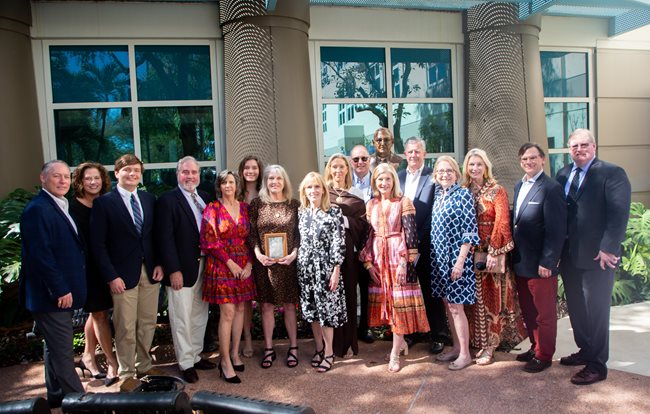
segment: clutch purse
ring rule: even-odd
[[[501,254],[496,256],[497,260],[497,265],[493,270],[489,271],[487,269],[487,259],[488,253],[481,251],[474,251],[474,269],[476,273],[496,273],[501,274],[505,273],[505,254]]]

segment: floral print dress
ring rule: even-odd
[[[337,328],[347,322],[347,316],[343,278],[340,274],[338,287],[332,292],[329,288],[329,282],[335,266],[339,266],[343,263],[345,256],[345,236],[341,209],[333,204],[327,212],[320,209],[300,208],[299,213],[299,229],[301,243],[298,252],[298,279],[300,287],[300,303],[303,318],[308,322],[318,322],[322,326]]]

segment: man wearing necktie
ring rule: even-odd
[[[177,162],[177,188],[166,193],[156,202],[156,237],[157,249],[165,274],[162,283],[166,289],[171,330],[176,358],[184,379],[191,384],[198,381],[197,369],[214,369],[216,364],[201,358],[200,354],[203,348],[203,340],[208,319],[208,303],[203,301],[203,280],[202,276],[204,261],[199,245],[199,237],[203,210],[209,201],[208,194],[198,189],[200,178],[200,166],[194,157],[186,156]]]
[[[154,334],[157,316],[159,288],[163,275],[162,267],[158,265],[153,242],[154,205],[155,199],[153,195],[137,189],[142,176],[143,164],[135,155],[127,154],[116,160],[114,172],[118,182],[116,188],[95,200],[91,215],[91,248],[99,267],[101,275],[109,285],[114,305],[113,320],[115,331],[115,340],[120,378],[124,380],[120,388],[128,391],[139,384],[133,377],[151,374],[159,374],[158,370],[152,369],[150,350]]]
[[[625,171],[616,165],[599,160],[595,155],[596,145],[593,133],[585,129],[576,129],[569,138],[568,144],[573,162],[559,171],[556,178],[564,190],[568,209],[567,236],[560,262],[560,272],[564,284],[569,315],[578,352],[560,359],[560,364],[585,367],[571,378],[571,382],[578,385],[587,385],[606,379],[609,350],[609,319],[615,270],[620,262],[621,243],[625,237],[631,199],[631,186]]]
[[[78,234],[76,226],[68,212],[68,202],[65,196],[70,187],[71,180],[69,167],[65,162],[56,160],[46,163],[43,167],[40,176],[42,190],[29,203],[23,212],[20,225],[22,244],[22,256],[19,289],[21,304],[31,312],[37,328],[44,335],[44,366],[48,405],[53,409],[60,409],[65,394],[79,392],[83,393],[84,389],[75,370],[74,361],[72,320],[73,310],[81,308],[86,300],[85,258],[82,241]]]

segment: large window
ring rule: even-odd
[[[592,106],[590,101],[589,52],[561,51],[541,51],[541,58],[547,134],[549,153],[550,172],[553,176],[558,170],[571,161],[567,141],[571,132],[577,128],[590,128],[590,123]]]
[[[457,115],[454,110],[457,105],[452,67],[454,57],[453,48],[362,47],[332,46],[321,45],[318,49],[320,58],[320,87],[317,93],[318,103],[321,108],[321,132],[320,153],[325,161],[334,153],[341,152],[348,155],[353,147],[359,144],[367,146],[370,153],[374,153],[372,138],[375,130],[381,126],[390,128],[395,136],[394,152],[401,155],[404,150],[404,141],[411,136],[419,136],[427,142],[427,164],[431,164],[435,156],[442,154],[457,155],[458,147],[456,125]]]
[[[100,162],[111,169],[115,159],[126,153],[135,153],[145,164],[144,184],[158,189],[177,185],[174,170],[177,159],[191,154],[204,166],[215,167],[219,158],[219,144],[215,137],[218,116],[215,88],[215,44],[203,42],[191,45],[150,45],[116,42],[110,45],[72,45],[50,44],[46,49],[49,66],[48,115],[51,158],[63,159],[73,167],[84,161],[90,160]]]

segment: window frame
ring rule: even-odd
[[[427,151],[426,160],[433,160],[443,155],[449,155],[462,162],[465,147],[463,122],[464,110],[464,98],[461,94],[464,77],[463,46],[451,43],[379,42],[347,41],[313,41],[314,76],[313,81],[316,123],[317,153],[320,168],[324,169],[329,157],[325,155],[324,144],[323,121],[322,117],[323,105],[334,104],[351,104],[378,103],[387,105],[387,110],[389,129],[393,132],[394,119],[391,106],[400,103],[409,104],[434,104],[447,103],[452,105],[453,115],[453,138],[454,152],[436,153]],[[321,47],[356,47],[383,48],[385,52],[385,78],[386,98],[323,98],[321,84]],[[393,69],[390,51],[396,49],[445,49],[450,51],[451,97],[447,98],[397,98],[393,97]]]
[[[225,164],[225,126],[223,108],[224,99],[222,78],[223,74],[223,44],[213,39],[188,38],[184,39],[137,39],[104,38],[100,39],[75,39],[41,40],[41,55],[43,71],[44,116],[40,118],[46,123],[40,128],[44,132],[43,149],[45,159],[57,159],[56,138],[54,116],[54,110],[112,108],[129,108],[131,112],[133,132],[133,141],[134,154],[142,160],[139,118],[139,108],[157,107],[200,106],[212,108],[212,116],[215,146],[215,159],[210,161],[198,161],[200,167],[212,167],[218,170]],[[54,103],[50,62],[50,46],[112,46],[127,46],[129,63],[130,101],[109,102]],[[137,80],[135,57],[135,46],[208,46],[210,59],[210,75],[212,98],[204,100],[182,100],[138,101]],[[166,162],[144,163],[145,170],[175,169],[177,162]],[[114,165],[104,165],[108,171],[114,171]],[[76,166],[71,164],[73,171]]]

